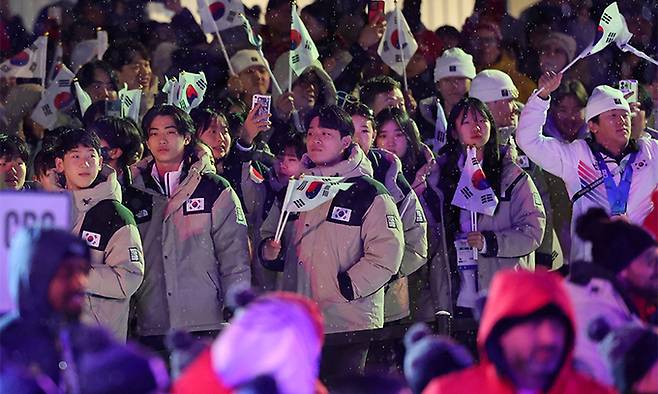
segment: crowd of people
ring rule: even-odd
[[[388,26],[385,16],[367,14],[368,1],[317,0],[299,11],[320,56],[300,73],[290,69],[292,3],[288,0],[269,0],[260,26],[261,8],[244,8],[262,46],[240,25],[208,36],[180,0],[163,0],[173,17],[169,24],[150,20],[145,3],[120,0],[61,1],[43,8],[29,33],[5,5],[0,11],[0,57],[11,60],[38,37],[48,33],[46,70],[65,63],[75,75],[70,86],[71,105],[61,107],[52,125],[45,126],[33,115],[47,83],[0,74],[0,190],[70,194],[73,214],[70,229],[23,228],[13,238],[7,263],[14,308],[0,317],[0,391],[15,393],[532,393],[658,393],[658,67],[613,45],[561,71],[596,38],[597,23],[609,1],[541,0],[515,18],[506,12],[506,1],[479,0],[460,30],[447,25],[430,32],[420,20],[420,0],[399,2],[418,47],[400,76],[377,53]],[[619,1],[635,46],[655,59],[658,52],[658,6],[651,0]],[[162,88],[182,72],[202,73],[207,89],[196,108],[180,107]],[[141,89],[139,112],[132,117],[116,110],[121,89]],[[477,214],[454,203],[476,193],[482,204],[496,202],[491,212]],[[108,47],[101,56],[87,56],[99,30],[108,32]],[[623,80],[637,80],[636,95],[619,89]],[[259,96],[271,96],[269,108]]]

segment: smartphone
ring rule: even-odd
[[[633,103],[638,101],[638,80],[621,80],[619,83],[619,90],[625,95],[629,93],[633,93],[627,98],[628,103]]]
[[[370,25],[374,25],[377,21],[382,19],[384,15],[385,7],[385,0],[369,0],[368,5],[368,21]]]
[[[271,96],[265,95],[259,95],[255,94],[257,95],[253,95],[252,103],[252,107],[251,108],[253,109],[257,103],[261,103],[261,107],[256,114],[257,116],[261,116],[265,114],[270,113],[271,100]]]
[[[105,102],[105,116],[117,117],[121,117],[121,102],[118,100],[108,100],[106,101]]]

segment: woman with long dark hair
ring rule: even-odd
[[[541,242],[545,225],[545,214],[537,189],[527,174],[506,155],[501,154],[493,118],[485,104],[474,98],[465,98],[454,107],[448,119],[448,142],[440,152],[439,161],[440,171],[430,177],[429,183],[440,198],[439,204],[429,206],[437,237],[431,269],[431,288],[435,310],[448,310],[456,316],[472,317],[471,310],[476,304],[477,292],[487,288],[494,274],[505,267],[534,268],[534,251]],[[465,162],[467,147],[474,147],[477,160],[499,202],[493,216],[478,214],[478,231],[471,231],[470,212],[452,204]],[[472,248],[477,249],[477,260],[473,255]],[[458,248],[464,252],[458,254]]]

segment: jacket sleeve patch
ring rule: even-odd
[[[397,229],[398,227],[396,217],[393,215],[386,215],[387,226],[388,228]]]
[[[340,207],[334,206],[331,215],[331,219],[332,219],[344,222],[349,222],[351,217],[352,211],[351,209]]]
[[[425,218],[424,213],[422,209],[417,209],[416,211],[415,222],[418,223],[425,223],[426,219]]]
[[[131,247],[130,246],[129,251],[130,262],[139,262],[141,261],[139,249],[135,247]]]

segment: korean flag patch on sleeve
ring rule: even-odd
[[[96,248],[100,246],[101,235],[100,234],[87,231],[83,231],[82,234],[82,238],[84,239],[88,246],[92,247],[96,247]]]

